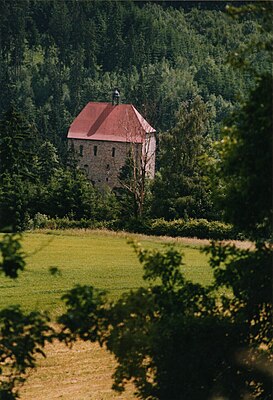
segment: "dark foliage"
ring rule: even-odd
[[[20,241],[20,236],[16,234],[5,234],[0,244],[0,250],[2,258],[0,265],[0,272],[3,272],[5,276],[12,278],[18,278],[18,272],[24,270],[25,266],[25,256],[22,251],[22,247]]]
[[[256,399],[271,399],[270,371],[265,368],[270,359],[268,350],[272,345],[272,335],[270,323],[270,281],[263,276],[268,276],[269,261],[272,257],[272,250],[265,248],[253,251],[242,251],[230,246],[223,247],[215,245],[211,249],[211,264],[214,270],[215,282],[213,286],[206,288],[188,281],[183,277],[182,255],[171,247],[162,252],[143,250],[135,246],[138,257],[144,268],[144,279],[149,283],[148,287],[139,289],[123,295],[119,300],[112,304],[103,303],[101,295],[92,288],[79,287],[70,292],[66,297],[68,310],[59,320],[65,325],[66,341],[77,340],[77,336],[85,340],[98,341],[106,346],[115,356],[118,362],[118,366],[115,371],[113,388],[120,392],[131,379],[134,383],[139,397],[143,399],[170,399],[179,400],[184,398],[199,399],[208,399],[219,396],[234,400],[242,398],[242,394],[254,395]],[[250,281],[251,276],[259,272],[261,276],[260,285]],[[220,296],[216,292],[223,287],[231,289],[231,293]],[[259,364],[265,365],[261,370]]]
[[[19,398],[19,389],[26,379],[28,371],[36,366],[35,358],[37,354],[41,354],[45,356],[43,349],[46,343],[52,341],[55,334],[53,330],[49,325],[49,317],[45,314],[37,312],[33,312],[27,313],[21,310],[19,306],[14,306],[0,310],[0,400],[11,400]],[[6,234],[0,243],[0,252],[1,256],[0,271],[6,276],[13,279],[17,278],[19,272],[25,269],[25,255],[22,250],[19,235],[14,235]]]
[[[218,174],[222,180],[222,191],[217,190],[221,207],[225,209],[225,218],[246,232],[251,238],[256,237],[258,232],[261,238],[268,238],[272,232],[272,152],[268,150],[272,148],[272,75],[266,75],[258,79],[257,86],[246,102],[231,118],[231,124],[225,128],[225,135],[220,145],[221,149],[221,157]]]
[[[0,124],[0,176],[2,177],[8,174],[11,175],[16,175],[29,180],[35,178],[35,161],[38,144],[37,132],[34,126],[28,123],[22,114],[18,112],[15,108],[12,108],[4,114]]]
[[[47,316],[37,312],[25,313],[18,307],[14,306],[0,311],[0,363],[1,367],[0,372],[0,400],[10,400],[19,398],[18,388],[23,384],[27,377],[27,371],[36,366],[35,357],[38,354],[45,356],[43,349],[46,342],[51,342],[53,337],[53,330],[48,326],[49,320]]]
[[[195,218],[208,217],[212,214],[211,210],[212,206],[209,195],[210,189],[205,180],[206,172],[202,166],[200,160],[207,150],[208,146],[209,112],[207,107],[199,95],[191,101],[182,103],[176,117],[177,121],[175,127],[169,132],[162,135],[159,143],[162,148],[160,158],[160,170],[153,183],[152,189],[154,197],[152,204],[152,212],[155,217],[164,217],[169,220],[179,218],[186,218],[190,217]]]

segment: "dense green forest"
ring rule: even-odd
[[[182,9],[164,8],[149,1],[141,7],[137,2],[99,1],[70,1],[56,0],[48,2],[30,1],[1,1],[1,85],[2,89],[1,104],[2,113],[13,100],[24,114],[36,124],[41,135],[57,143],[65,137],[68,125],[88,101],[109,101],[112,89],[116,84],[120,87],[123,101],[133,103],[151,122],[160,132],[173,127],[175,114],[181,102],[201,95],[213,111],[212,133],[217,132],[217,124],[236,101],[251,85],[252,77],[239,71],[235,72],[227,62],[231,52],[245,46],[260,34],[258,21],[252,18],[239,20],[230,19],[223,11],[195,9],[188,11]],[[257,54],[250,61],[258,68],[266,68],[264,58]]]
[[[230,62],[239,57],[250,44],[264,41],[266,32],[260,32],[261,16],[252,12],[232,19],[221,2],[204,3],[174,2],[92,1],[60,0],[44,1],[26,0],[3,0],[0,6],[0,85],[1,141],[0,146],[1,168],[1,189],[0,200],[1,226],[13,225],[20,230],[38,213],[54,217],[68,216],[73,219],[120,220],[125,215],[140,218],[135,212],[134,201],[130,193],[99,193],[90,185],[76,168],[76,160],[67,150],[66,133],[71,122],[88,101],[110,101],[113,87],[120,87],[122,103],[132,103],[156,129],[158,134],[157,175],[154,183],[147,188],[143,217],[163,217],[167,219],[192,218],[221,219],[221,212],[214,207],[211,187],[204,162],[205,158],[218,157],[210,145],[219,137],[221,124],[254,85],[253,73],[270,71],[271,65],[270,58],[262,48],[248,55],[246,60],[251,67],[247,69],[233,68]],[[191,158],[187,165],[182,161]],[[187,131],[186,137],[180,132]]]

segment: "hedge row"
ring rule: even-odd
[[[37,214],[31,222],[29,228],[32,229],[42,228],[51,229],[71,229],[75,228],[84,229],[91,229],[104,228],[117,231],[124,230],[129,232],[140,233],[149,235],[179,237],[196,237],[202,239],[213,239],[217,240],[234,239],[243,239],[241,235],[236,231],[232,225],[217,221],[208,221],[205,219],[193,219],[186,221],[182,219],[167,221],[163,219],[149,220],[142,221],[138,220],[127,220],[126,222],[116,221],[98,222],[98,221],[82,219],[77,221],[69,219],[68,217],[51,219],[45,215]]]
[[[44,214],[37,213],[28,223],[28,230],[37,229],[77,229],[75,228],[82,229],[94,229],[107,228],[111,229],[112,220],[111,222],[106,221],[101,222],[96,220],[86,219],[75,220],[67,217],[59,218],[51,218]],[[106,225],[109,224],[109,227]]]
[[[150,233],[154,235],[177,237],[196,237],[202,239],[213,239],[217,240],[232,239],[238,238],[238,234],[232,225],[227,224],[217,221],[208,221],[205,219],[193,219],[186,221],[181,219],[172,221],[166,221],[163,219],[159,219],[151,222]]]

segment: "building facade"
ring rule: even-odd
[[[155,161],[156,145],[155,130],[148,123],[138,112],[133,105],[127,104],[113,105],[109,103],[101,103],[89,102],[76,118],[70,126],[68,134],[68,139],[70,146],[74,148],[80,168],[85,171],[88,178],[96,187],[100,187],[107,186],[111,188],[120,187],[119,176],[120,170],[124,165],[129,155],[133,157],[139,168],[144,168],[146,177],[152,179],[155,173]]]

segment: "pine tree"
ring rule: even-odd
[[[160,168],[152,188],[154,199],[152,209],[153,214],[159,217],[164,217],[168,219],[188,217],[204,217],[209,212],[209,201],[206,191],[205,183],[203,179],[204,173],[201,168],[200,162],[200,158],[206,149],[208,122],[209,113],[206,106],[201,97],[197,96],[192,102],[183,102],[177,114],[177,124],[171,131],[161,136],[159,144],[161,155],[159,160]]]

